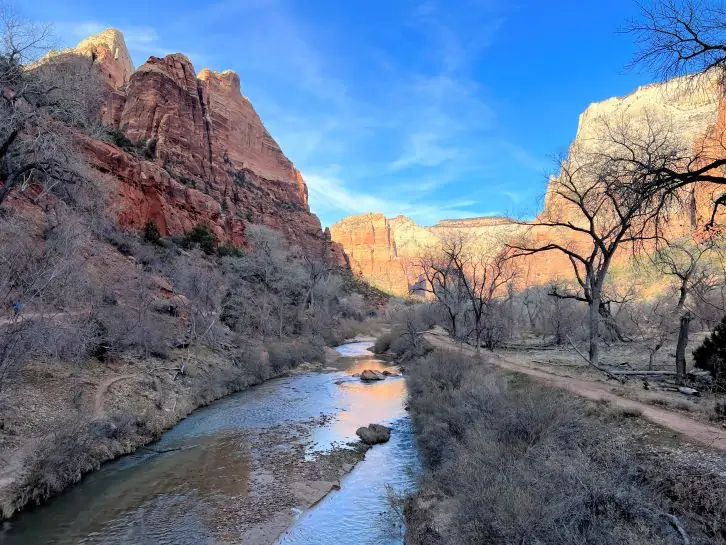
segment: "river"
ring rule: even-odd
[[[0,533],[0,544],[192,544],[196,545],[277,543],[281,545],[395,545],[403,542],[404,523],[389,501],[389,495],[411,491],[420,467],[408,416],[404,409],[406,389],[402,376],[367,384],[352,376],[364,369],[394,369],[368,352],[371,342],[355,342],[338,347],[339,361],[325,372],[308,372],[270,381],[195,412],[148,448],[110,463],[43,506],[25,512]],[[356,428],[376,421],[394,427],[390,442],[371,448],[349,473]]]

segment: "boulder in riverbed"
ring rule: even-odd
[[[381,373],[377,371],[371,370],[364,370],[360,376],[360,380],[365,382],[369,382],[383,380],[385,379],[385,376]]]
[[[391,428],[378,424],[371,424],[366,427],[359,427],[355,434],[361,439],[361,441],[367,445],[373,445],[388,442],[391,434]]]

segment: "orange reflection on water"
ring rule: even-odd
[[[340,387],[345,389],[349,405],[346,410],[338,413],[332,427],[335,433],[345,436],[352,435],[359,426],[391,419],[391,415],[396,415],[403,412],[403,401],[406,396],[406,388],[405,381],[400,378],[390,378],[385,380],[372,383],[354,382],[342,384]]]

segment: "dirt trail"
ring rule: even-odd
[[[553,374],[543,370],[524,367],[516,364],[496,354],[488,354],[488,361],[503,369],[514,372],[528,375],[549,385],[572,392],[587,399],[596,400],[607,400],[614,406],[625,409],[636,409],[640,411],[643,417],[656,424],[680,434],[691,440],[716,449],[726,452],[726,430],[715,426],[707,425],[685,416],[640,402],[627,399],[612,393],[607,385],[571,377],[565,377]],[[432,346],[457,350],[475,355],[475,349],[469,346],[456,343],[448,336],[432,332],[428,332],[423,336]]]
[[[135,378],[139,378],[139,376],[135,374],[127,374],[129,375],[124,375],[113,377],[106,379],[99,384],[95,395],[94,408],[94,419],[99,419],[103,417],[105,413],[104,408],[104,403],[105,395],[109,387],[117,382],[124,380]]]

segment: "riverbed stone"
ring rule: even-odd
[[[361,381],[367,382],[383,380],[385,379],[385,376],[381,373],[377,371],[371,370],[364,370],[360,376]]]
[[[366,427],[359,427],[355,434],[361,439],[361,441],[367,445],[373,445],[388,442],[391,435],[391,428],[378,424],[370,424]]]

